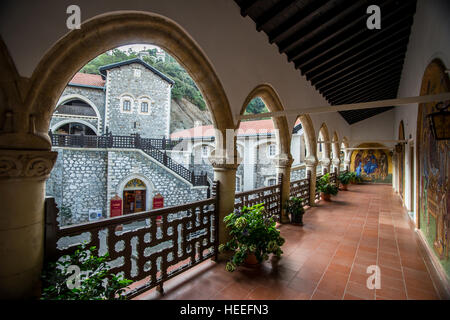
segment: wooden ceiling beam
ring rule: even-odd
[[[241,16],[245,17],[247,16],[249,11],[253,6],[254,5],[259,1],[257,0],[244,0],[240,6],[241,7],[240,14],[241,12]]]
[[[382,73],[371,79],[368,79],[364,82],[357,82],[357,85],[350,87],[346,90],[342,90],[337,91],[333,94],[329,94],[326,96],[328,100],[335,102],[343,98],[346,98],[350,96],[355,96],[355,97],[361,93],[365,92],[369,90],[371,91],[375,88],[377,88],[381,85],[393,82],[401,76],[396,74],[393,78],[391,73]],[[396,68],[401,70],[402,66]]]
[[[388,70],[393,70],[398,66],[402,66],[405,55],[401,53],[398,55],[393,57],[388,60],[386,60],[384,65],[381,69],[379,66],[373,66],[359,73],[354,74],[343,78],[339,81],[335,81],[326,85],[321,87],[319,90],[320,94],[327,95],[348,88],[348,87],[365,80],[365,79],[373,77],[373,72],[382,72]]]
[[[378,51],[362,59],[346,65],[339,70],[335,72],[330,71],[326,74],[316,76],[315,79],[309,79],[314,86],[321,87],[320,85],[324,83],[328,83],[329,81],[342,78],[350,74],[356,73],[364,69],[372,66],[377,65],[381,67],[384,63],[385,59],[389,58],[389,56],[395,55],[401,53],[405,51],[403,47],[398,47],[391,50],[393,51],[387,50],[379,52]]]
[[[408,26],[390,34],[384,37],[380,37],[380,41],[373,42],[372,44],[367,43],[362,43],[352,47],[351,50],[347,50],[342,52],[337,55],[326,60],[321,63],[314,65],[310,65],[301,69],[302,73],[307,76],[310,76],[323,70],[329,69],[340,62],[341,64],[354,59],[360,56],[364,56],[365,54],[369,54],[376,50],[382,50],[389,44],[400,43],[408,39],[409,39],[410,27]]]
[[[336,57],[349,51],[365,43],[371,43],[376,42],[376,39],[388,37],[392,34],[391,30],[396,30],[403,29],[402,24],[408,25],[409,29],[412,22],[412,16],[403,14],[404,5],[392,8],[395,9],[388,12],[387,16],[383,16],[383,28],[376,32],[368,33],[366,28],[360,28],[347,35],[345,35],[334,45],[330,46],[330,39],[339,36],[342,32],[338,30],[330,36],[330,38],[325,41],[323,40],[292,57],[292,61],[296,62],[296,67],[302,70],[307,66],[317,60],[328,54],[330,55],[324,61],[328,61],[330,57]],[[322,45],[328,45],[329,47],[322,50],[316,50]],[[352,43],[351,40],[356,44],[345,49],[344,46]],[[388,0],[383,5],[385,6],[394,0]],[[411,22],[403,22],[406,20],[411,20]],[[301,63],[296,61],[301,60]],[[314,52],[315,50],[319,52]]]
[[[269,42],[272,44],[280,39],[281,36],[289,32],[295,28],[305,20],[309,19],[315,15],[316,15],[319,10],[328,3],[328,0],[314,0],[309,3],[309,5],[301,10],[293,16],[289,18],[283,23],[272,31],[268,32]]]
[[[264,26],[281,13],[292,5],[296,4],[300,0],[283,0],[279,2],[278,2],[259,17],[256,20],[256,28],[259,33],[264,27]]]
[[[286,53],[290,57],[289,51],[299,46],[299,44],[305,42],[305,37],[311,37],[318,33],[322,30],[326,29],[335,24],[345,24],[349,21],[354,21],[356,17],[364,17],[364,15],[359,14],[355,15],[359,8],[363,7],[366,1],[355,1],[350,7],[337,6],[321,15],[306,27],[297,31],[286,39],[278,43],[277,43],[280,53]],[[302,46],[306,48],[306,45]]]

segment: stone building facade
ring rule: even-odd
[[[55,109],[50,126],[53,136],[65,142],[68,136],[117,136],[129,139],[137,134],[143,138],[159,139],[164,138],[181,139],[181,143],[174,148],[163,151],[171,161],[184,167],[195,175],[207,174],[208,185],[197,186],[163,164],[141,149],[91,146],[87,148],[75,145],[54,144],[54,150],[58,152],[58,159],[47,183],[46,192],[48,196],[54,196],[64,216],[63,223],[79,223],[112,216],[110,207],[111,199],[118,196],[123,200],[122,212],[127,213],[153,209],[152,199],[157,195],[163,195],[165,206],[174,206],[206,198],[215,175],[209,157],[215,146],[211,126],[199,126],[170,135],[171,89],[173,83],[171,79],[139,59],[133,59],[99,68],[101,76],[78,73],[66,87]],[[276,135],[272,120],[242,122],[237,135],[237,150],[242,162],[236,170],[236,190],[240,192],[271,185],[277,183],[275,160],[278,154]],[[305,153],[302,138],[303,132],[300,128],[292,137],[294,164],[290,179],[297,180],[306,177],[305,169],[302,165]]]

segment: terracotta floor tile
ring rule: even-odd
[[[142,294],[137,299],[188,299],[192,300],[215,299],[265,299],[298,300],[316,299],[329,300],[344,299],[348,300],[367,299],[435,299],[439,298],[422,257],[423,253],[409,217],[391,186],[383,185],[351,185],[348,192],[340,192],[330,203],[318,202],[316,207],[308,208],[304,220],[305,225],[301,227],[286,224],[277,226],[287,241],[282,248],[284,252],[282,259],[276,263],[266,262],[257,268],[239,267],[233,274],[225,271],[225,262],[216,263],[207,261],[189,270],[165,283],[166,294],[162,296],[154,290]],[[372,273],[367,273],[367,266],[379,265],[381,274],[381,289],[371,290],[367,288],[367,280]]]
[[[375,299],[375,290],[369,289],[368,289],[366,285],[349,281],[345,291],[345,294],[349,294],[366,300],[371,300]]]

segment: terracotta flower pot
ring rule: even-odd
[[[254,253],[249,253],[244,261],[244,265],[250,267],[255,267],[259,265],[260,264],[257,259],[255,254]]]
[[[346,191],[348,190],[348,185],[346,184],[341,184],[341,190]]]
[[[321,193],[321,199],[325,201],[331,201],[331,196],[330,194],[326,194],[322,192]]]

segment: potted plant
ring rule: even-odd
[[[303,226],[303,220],[302,222],[304,212],[305,212],[303,205],[303,201],[304,201],[302,198],[292,197],[286,202],[286,210],[290,215],[291,223]]]
[[[346,172],[342,172],[344,173],[340,173],[339,177],[338,175],[338,180],[339,180],[342,187],[341,189],[345,191],[348,190],[347,186],[352,178],[350,173]]]
[[[327,201],[331,201],[331,195],[336,195],[338,192],[338,188],[334,184],[330,183],[329,173],[327,173],[318,180],[317,184],[317,188],[321,193],[321,199]]]
[[[230,230],[231,240],[226,243],[219,246],[219,252],[231,251],[233,254],[226,266],[226,271],[233,272],[239,266],[243,264],[250,265],[259,264],[268,259],[270,252],[280,259],[282,252],[281,247],[284,243],[285,239],[281,237],[280,232],[276,227],[276,223],[272,217],[267,218],[265,209],[263,204],[258,204],[251,207],[244,206],[240,212],[234,212],[225,217],[226,227]]]

